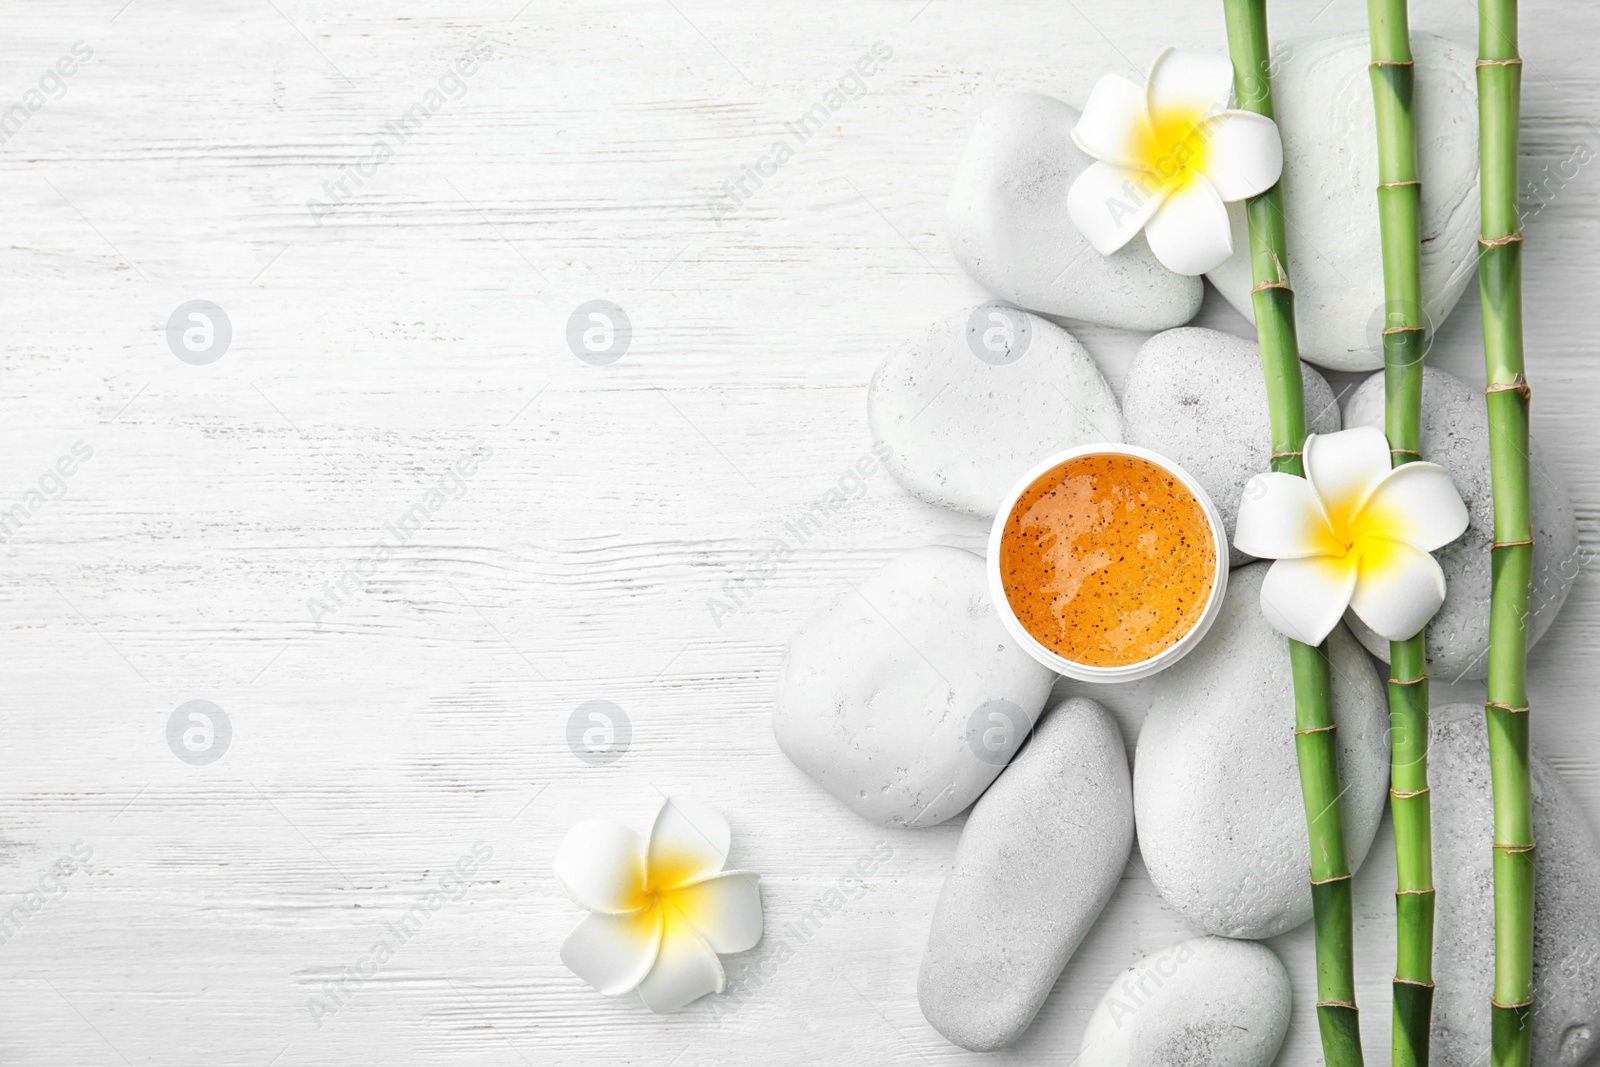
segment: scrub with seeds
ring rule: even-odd
[[[1131,455],[1102,453],[1076,457],[1042,475],[1024,491],[1008,517],[1000,545],[1000,571],[1006,597],[1019,621],[1040,643],[1067,660],[1092,667],[1117,667],[1144,662],[1176,644],[1201,619],[1216,576],[1217,563],[1212,531],[1201,501],[1176,477],[1147,460]]]

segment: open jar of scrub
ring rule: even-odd
[[[1228,571],[1228,543],[1219,512],[1195,479],[1165,457],[1135,446],[1101,443],[1065,451],[1035,466],[1004,498],[991,531],[987,560],[992,598],[1007,629],[1033,657],[1061,674],[1091,682],[1129,681],[1149,676],[1179,660],[1199,642],[1220,609]]]

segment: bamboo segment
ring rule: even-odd
[[[1396,843],[1397,886],[1396,897],[1396,967],[1394,980],[1392,1060],[1395,1067],[1424,1067],[1428,1064],[1434,987],[1432,973],[1435,897],[1432,875],[1431,810],[1427,763],[1429,739],[1428,696],[1423,634],[1406,641],[1391,643],[1392,675],[1389,687],[1392,728],[1391,803]]]
[[[1533,999],[1534,853],[1529,755],[1529,712],[1526,685],[1527,638],[1533,558],[1528,447],[1529,395],[1522,355],[1521,238],[1517,196],[1521,63],[1517,48],[1517,0],[1480,0],[1478,79],[1479,96],[1482,229],[1479,267],[1486,364],[1494,515],[1487,720],[1494,798],[1495,977],[1492,1010],[1491,1067],[1527,1067],[1530,1060]]]
[[[1420,287],[1421,199],[1414,112],[1414,62],[1410,47],[1407,0],[1368,0],[1372,63],[1370,70],[1378,132],[1379,184],[1377,191],[1384,274],[1385,304],[1383,343],[1385,362],[1386,430],[1395,467],[1420,458],[1422,366],[1426,335]],[[1391,642],[1390,712],[1392,729],[1391,804],[1396,840],[1396,966],[1393,990],[1393,1067],[1424,1067],[1428,1064],[1434,987],[1432,972],[1435,896],[1432,874],[1431,806],[1428,779],[1429,697],[1424,632],[1402,642]]]
[[[1310,839],[1318,995],[1317,1013],[1327,1067],[1358,1067],[1362,1063],[1353,969],[1351,881],[1345,847],[1329,667],[1325,649],[1289,641],[1294,686],[1296,739],[1303,800]],[[1246,205],[1254,283],[1252,298],[1269,398],[1274,469],[1303,476],[1301,451],[1307,431],[1280,184],[1248,201]],[[1240,107],[1273,118],[1265,0],[1224,0],[1228,37]]]

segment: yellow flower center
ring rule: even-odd
[[[646,875],[647,885],[657,887],[657,892],[663,892],[679,886],[697,876],[699,869],[694,858],[671,853],[657,854]]]
[[[658,916],[667,937],[683,936],[683,931],[713,929],[722,918],[717,910],[719,896],[696,888],[706,876],[704,861],[691,856],[668,853],[656,856],[638,887],[634,902],[635,911],[646,930],[653,929],[650,925]]]
[[[1162,186],[1180,186],[1188,183],[1194,175],[1203,171],[1209,136],[1205,121],[1211,112],[1193,108],[1168,107],[1152,113],[1149,134],[1139,154],[1139,166],[1155,176]]]
[[[699,873],[694,859],[667,853],[656,855],[654,863],[647,864],[643,879],[636,889],[634,907],[642,909],[652,909],[670,900],[679,889]]]
[[[1328,554],[1334,559],[1353,564],[1362,572],[1370,574],[1384,570],[1397,561],[1403,551],[1403,538],[1397,535],[1402,527],[1398,517],[1370,500],[1352,514],[1335,511],[1329,517],[1333,541]]]

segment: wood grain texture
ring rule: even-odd
[[[1221,6],[885,0],[832,5],[685,0],[610,3],[217,1],[27,0],[0,8],[0,113],[35,89],[45,101],[0,144],[6,239],[0,243],[0,511],[25,500],[78,440],[93,453],[1,548],[0,911],[44,890],[1,949],[0,1063],[25,1064],[1007,1063],[1066,1062],[1112,975],[1187,933],[1135,863],[1032,1029],[1013,1051],[981,1058],[948,1046],[919,1016],[917,959],[961,823],[894,833],[862,823],[778,754],[768,720],[782,642],[800,620],[900,550],[932,542],[981,549],[982,524],[916,503],[883,473],[720,621],[706,606],[866,452],[865,384],[882,354],[924,324],[981,297],[945,249],[942,202],[971,119],[996,94],[1037,89],[1079,103],[1103,69],[1140,67],[1166,43],[1223,51]],[[762,872],[769,935],[728,967],[739,1003],[663,1017],[591,993],[559,965],[555,950],[579,914],[553,882],[548,861],[567,825],[599,810],[639,823],[671,792],[693,794],[730,814],[737,865]],[[1600,192],[1592,166],[1559,167],[1581,145],[1597,153],[1594,7],[1565,1],[1525,9],[1525,169],[1550,202],[1527,222],[1528,349],[1537,435],[1577,500],[1587,554],[1600,538],[1595,278]],[[1536,737],[1600,823],[1599,596],[1586,573],[1531,662]],[[1383,838],[1357,881],[1358,975],[1373,1056],[1386,1047],[1393,846]],[[494,854],[340,1010],[315,1019],[307,1006],[481,840]],[[735,211],[711,205],[880,40],[893,57]],[[227,311],[232,347],[209,367],[174,359],[164,329],[174,307],[203,297]],[[581,363],[564,341],[572,310],[601,297],[625,307],[632,347],[609,367]],[[192,767],[167,748],[168,716],[191,698],[219,704],[234,730],[223,759]],[[612,765],[584,764],[567,748],[568,717],[596,698],[626,710],[632,748]],[[1297,1013],[1280,1063],[1317,1063],[1308,929],[1274,940],[1297,981]],[[477,41],[492,54],[381,163],[372,148]],[[882,840],[893,854],[820,929],[802,939],[783,931]],[[492,451],[386,560],[368,566],[376,544],[478,444]],[[1434,359],[1481,382],[1478,317],[1470,296],[1439,333]],[[1360,4],[1275,4],[1275,34],[1362,30]],[[1140,334],[1075,329],[1118,387]],[[1413,25],[1471,42],[1472,4],[1419,2]],[[355,166],[368,173],[320,223],[306,204]],[[1134,738],[1146,698],[1138,686],[1101,695]],[[353,567],[366,568],[337,611],[307,605]],[[57,96],[46,74],[81,40],[92,50]],[[1247,335],[1248,327],[1212,293],[1199,322]],[[51,878],[78,841],[93,850],[90,869]]]

